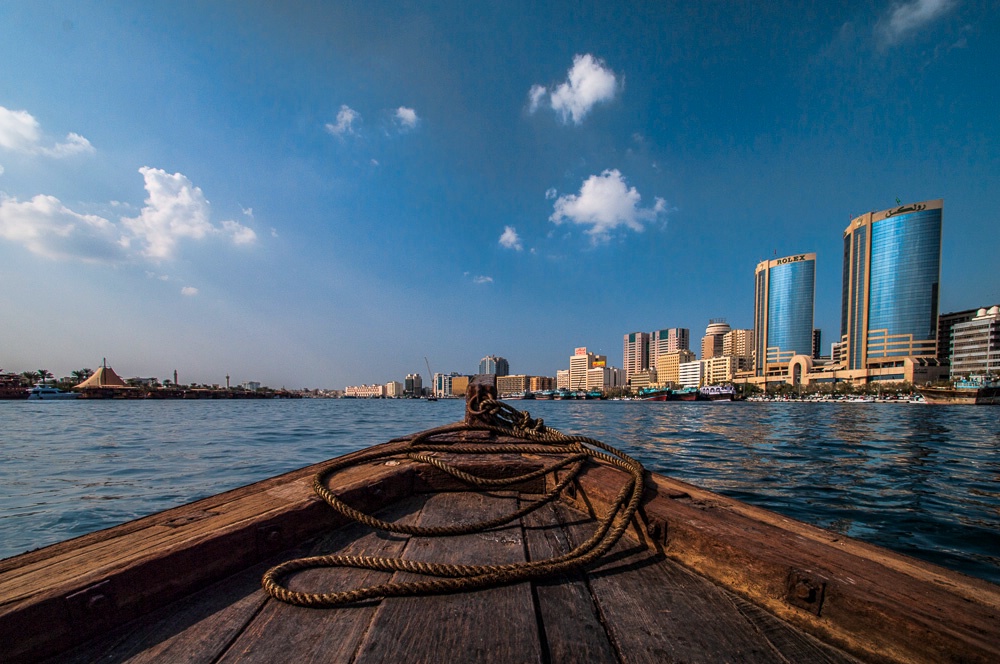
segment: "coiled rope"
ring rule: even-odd
[[[575,572],[595,562],[615,545],[631,522],[643,494],[643,465],[624,453],[597,440],[583,436],[566,435],[489,396],[471,399],[468,409],[476,421],[449,425],[419,433],[400,447],[378,448],[333,464],[314,477],[313,490],[340,514],[376,529],[394,533],[430,537],[469,534],[508,524],[552,501],[574,480],[587,463],[607,464],[627,471],[628,477],[591,536],[566,554],[544,560],[498,565],[465,565],[412,561],[399,558],[352,555],[325,555],[296,559],[275,566],[264,574],[261,585],[272,597],[291,604],[313,608],[334,607],[374,598],[440,594],[481,589]],[[564,469],[569,469],[542,497],[504,516],[479,522],[437,527],[420,527],[384,521],[346,505],[327,486],[327,478],[344,468],[393,456],[402,457],[431,465],[477,489],[490,490],[525,482]],[[304,569],[342,567],[415,573],[429,578],[417,581],[393,581],[347,591],[319,593],[293,591],[282,582],[288,575]],[[555,458],[548,466],[518,476],[499,479],[476,476],[436,457],[432,453],[463,455],[518,453]],[[433,441],[433,437],[465,431],[486,431],[520,440],[514,442],[480,443]]]

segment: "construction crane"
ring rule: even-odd
[[[436,401],[435,388],[433,374],[430,367],[428,358],[425,355],[425,362],[428,372],[429,379],[431,383],[431,390],[430,395],[428,398],[429,401]]]

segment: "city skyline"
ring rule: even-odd
[[[431,367],[462,371],[490,352],[511,359],[511,372],[555,376],[568,349],[584,346],[615,361],[623,332],[678,327],[699,335],[710,319],[724,318],[736,329],[753,328],[753,266],[781,256],[815,252],[815,320],[827,351],[840,329],[842,232],[851,219],[896,203],[944,199],[940,312],[959,311],[1000,302],[994,259],[1000,246],[1000,130],[990,92],[1000,83],[1000,11],[991,2],[887,1],[861,5],[682,7],[658,2],[619,8],[513,2],[496,8],[458,3],[402,7],[390,3],[188,6],[53,2],[17,3],[0,8],[0,56],[9,65],[0,85],[0,276],[5,286],[0,368],[21,371],[43,366],[59,376],[107,361],[128,376],[169,376],[176,368],[185,380],[321,388],[395,379]]]

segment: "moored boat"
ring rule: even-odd
[[[669,400],[686,401],[695,401],[699,399],[700,393],[698,387],[686,387],[674,391]]]
[[[957,381],[951,386],[923,386],[914,388],[922,396],[925,403],[940,405],[956,405],[960,404],[977,405],[1000,405],[1000,380],[979,376]]]
[[[80,394],[76,392],[72,392],[64,391],[55,387],[42,384],[36,384],[28,393],[27,399],[34,401],[42,400],[46,401],[67,400],[71,400],[79,398]]]
[[[0,562],[0,635],[5,661],[354,661],[653,661],[994,662],[999,660],[1000,587],[851,539],[642,469],[634,459],[599,441],[560,433],[497,401],[490,377],[478,377],[469,388],[465,419]]]
[[[709,385],[699,388],[699,397],[704,400],[715,401],[731,401],[735,399],[735,390],[732,384],[724,385]]]

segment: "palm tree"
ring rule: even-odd
[[[37,369],[35,375],[39,377],[40,382],[44,385],[47,379],[48,378],[54,376],[51,372],[46,369]]]
[[[71,372],[71,374],[76,380],[77,385],[82,382],[91,376],[94,372],[89,368],[82,368]]]

